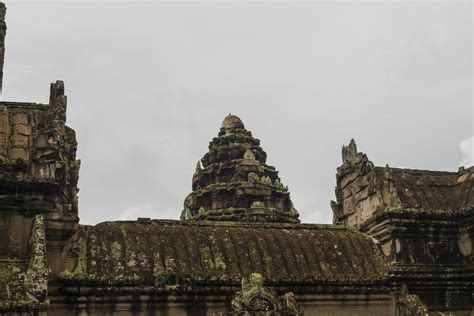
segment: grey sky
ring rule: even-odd
[[[222,119],[230,112],[240,116],[268,154],[268,162],[277,168],[284,184],[289,186],[293,201],[304,222],[330,222],[332,217],[329,201],[334,198],[335,172],[341,161],[340,147],[354,137],[359,147],[375,164],[422,169],[456,170],[461,161],[468,164],[472,157],[473,113],[472,84],[472,6],[471,2],[399,3],[220,3],[22,3],[7,1],[6,59],[3,96],[4,100],[47,102],[50,82],[59,79],[65,80],[68,103],[68,125],[76,130],[79,143],[78,155],[81,160],[79,209],[82,224],[128,217],[179,218],[184,197],[191,191],[191,179],[196,162],[207,150],[208,143],[217,133]]]

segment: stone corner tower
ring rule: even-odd
[[[274,167],[266,164],[266,154],[260,146],[260,141],[252,136],[251,132],[247,130],[239,117],[229,114],[223,121],[217,137],[213,138],[209,145],[209,151],[197,164],[192,181],[192,191],[185,199],[181,219],[185,221],[217,221],[250,222],[299,223],[299,215],[290,198],[290,194],[287,187],[282,184],[277,171]]]

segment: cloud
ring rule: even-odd
[[[5,100],[48,103],[49,83],[59,78],[65,81],[68,98],[68,125],[76,130],[79,144],[78,157],[82,160],[79,184],[79,213],[82,224],[94,224],[101,221],[141,217],[179,219],[185,197],[191,190],[191,181],[196,163],[208,150],[207,144],[219,131],[219,124],[229,112],[239,115],[267,153],[268,163],[275,166],[284,184],[289,187],[296,208],[305,222],[331,223],[332,214],[329,201],[335,199],[336,169],[341,163],[341,146],[353,138],[376,165],[435,170],[450,170],[460,162],[459,151],[452,148],[472,133],[472,3],[389,4],[294,3],[251,4],[239,1],[226,5],[209,1],[205,3],[163,2],[107,4],[104,0],[82,3],[39,1],[24,3],[18,0],[7,1],[7,33],[3,94]]]
[[[460,166],[469,167],[474,165],[474,136],[472,136],[468,138],[461,141],[459,145],[460,150],[462,154],[462,160],[460,164]]]

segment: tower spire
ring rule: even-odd
[[[252,136],[251,132],[246,130],[242,121],[238,116],[229,114],[222,123],[218,136],[210,142],[209,151],[201,160],[202,168],[199,163],[193,176],[192,191],[185,199],[183,212],[181,216],[182,220],[228,221],[247,222],[266,222],[297,223],[299,215],[292,203],[287,187],[283,186],[275,168],[266,164],[266,154],[260,146],[260,141]]]

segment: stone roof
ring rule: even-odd
[[[389,170],[395,188],[402,206],[406,208],[417,209],[454,211],[464,209],[470,207],[474,207],[474,166],[466,169],[461,168],[458,172],[449,172],[407,169],[391,168]],[[382,177],[386,172],[386,168],[375,167],[375,173]]]
[[[102,223],[95,226],[80,226],[79,237],[71,249],[78,249],[78,262],[73,271],[62,274],[62,278],[73,280],[95,280],[101,282],[137,282],[141,283],[165,281],[169,278],[195,281],[224,283],[229,282],[238,284],[244,276],[255,272],[260,273],[270,282],[325,282],[332,281],[345,282],[378,279],[383,279],[388,269],[388,264],[371,239],[365,235],[354,230],[331,225],[229,223],[207,222],[194,223],[166,220],[139,219],[139,222],[123,221]]]
[[[192,180],[192,192],[186,197],[181,217],[182,220],[203,220],[259,222],[298,222],[299,215],[290,198],[290,194],[287,187],[282,184],[275,167],[266,164],[266,154],[260,146],[260,141],[252,136],[251,132],[246,130],[242,121],[239,117],[229,114],[222,123],[218,136],[209,143],[209,151],[197,164],[195,173]]]
[[[456,172],[421,170],[394,168],[387,165],[383,167],[375,166],[368,158],[366,154],[357,151],[357,147],[353,139],[348,146],[343,146],[342,153],[343,163],[337,170],[337,183],[336,192],[337,202],[331,203],[337,217],[341,218],[362,209],[370,211],[365,216],[376,211],[395,209],[434,211],[452,212],[474,208],[474,167],[466,168],[462,167]]]

